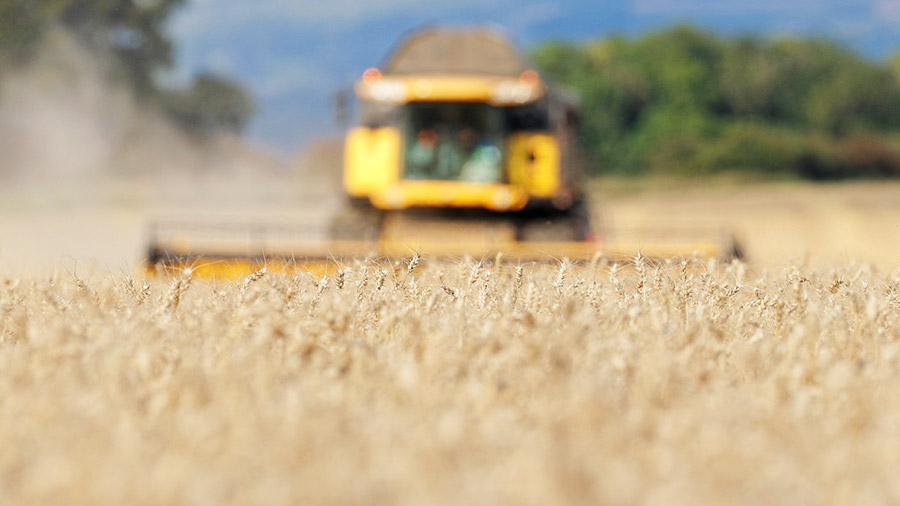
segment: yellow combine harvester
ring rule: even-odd
[[[578,101],[549,85],[520,56],[507,39],[489,29],[432,29],[417,32],[400,43],[381,68],[366,69],[354,89],[360,103],[360,123],[347,134],[344,146],[343,186],[349,202],[332,222],[328,239],[301,241],[302,231],[255,225],[229,241],[222,238],[234,233],[233,226],[157,226],[152,230],[148,261],[153,269],[190,267],[198,274],[234,277],[254,271],[264,264],[271,270],[307,270],[363,257],[399,258],[419,253],[428,256],[502,257],[514,262],[562,259],[589,259],[598,254],[622,257],[642,252],[648,257],[697,253],[704,256],[733,256],[737,251],[728,240],[650,241],[644,239],[628,244],[605,241],[593,231],[583,188],[577,145]]]

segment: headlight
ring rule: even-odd
[[[519,104],[526,103],[534,97],[536,91],[534,87],[526,82],[516,81],[501,81],[495,85],[493,93],[493,101],[500,103],[515,103]]]
[[[373,100],[385,102],[397,103],[401,103],[406,100],[407,94],[406,85],[401,81],[389,79],[383,79],[368,87],[368,94]]]

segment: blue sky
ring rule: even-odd
[[[251,139],[289,157],[315,136],[338,134],[339,130],[332,121],[330,98],[334,91],[351,83],[365,68],[379,63],[400,36],[428,23],[491,24],[507,32],[525,50],[545,39],[585,40],[617,33],[634,34],[684,21],[726,34],[749,33],[765,36],[804,34],[833,38],[872,58],[882,58],[900,49],[900,0],[633,0],[611,1],[567,0],[552,2],[537,0],[456,0],[453,4],[406,0],[190,0],[174,17],[169,28],[177,44],[176,73],[184,77],[200,70],[214,72],[236,79],[248,87],[260,108],[247,133]]]

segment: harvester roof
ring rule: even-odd
[[[494,30],[483,28],[430,28],[416,32],[402,40],[396,47],[383,66],[384,74],[402,75],[447,74],[499,76],[517,77],[529,68],[514,46],[506,37]]]

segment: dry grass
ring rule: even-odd
[[[822,184],[803,182],[732,184],[723,181],[670,183],[660,182],[630,191],[603,179],[593,185],[598,221],[605,223],[612,235],[633,229],[690,230],[697,228],[727,229],[738,234],[750,259],[755,263],[777,268],[802,255],[820,267],[857,258],[884,266],[900,267],[900,197],[900,181],[863,181]]]
[[[352,264],[330,279],[290,278],[262,271],[238,283],[217,286],[184,276],[147,283],[122,276],[75,276],[64,271],[45,279],[0,279],[0,504],[897,504],[900,496],[900,274],[860,264],[831,271],[794,266],[757,273],[742,265],[639,265],[626,268],[574,265],[502,267],[490,262],[438,263],[419,258],[407,264]]]

